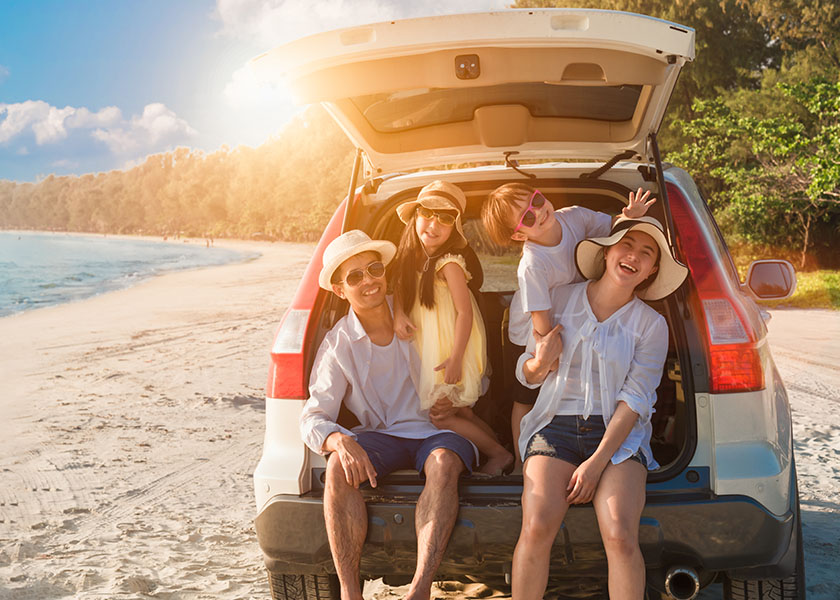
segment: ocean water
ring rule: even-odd
[[[80,300],[106,292],[127,287],[153,276],[166,272],[254,259],[258,254],[213,247],[207,248],[204,244],[104,237],[102,236],[56,233],[0,232],[0,317],[27,310]]]

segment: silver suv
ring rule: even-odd
[[[265,449],[255,473],[256,527],[275,600],[339,597],[323,519],[324,458],[309,451],[300,440],[297,421],[305,401],[311,365],[324,334],[347,310],[346,304],[319,288],[317,278],[326,244],[351,227],[397,242],[403,226],[393,209],[434,178],[460,185],[468,199],[465,230],[482,263],[484,282],[477,299],[486,325],[493,381],[475,409],[510,444],[510,407],[518,391],[512,369],[521,350],[509,341],[506,328],[518,257],[493,246],[477,220],[482,203],[493,188],[516,179],[539,188],[555,207],[580,205],[613,215],[623,208],[629,191],[644,186],[659,198],[651,213],[664,223],[677,256],[690,268],[690,277],[674,295],[651,305],[668,319],[670,331],[668,359],[658,392],[652,449],[661,467],[649,474],[640,534],[651,594],[690,599],[713,581],[722,581],[726,598],[804,598],[803,553],[788,399],[767,345],[765,314],[753,300],[788,297],[794,290],[795,276],[788,262],[771,260],[754,263],[742,285],[726,245],[702,195],[686,171],[660,162],[656,135],[679,72],[694,56],[693,29],[641,15],[608,11],[555,9],[501,11],[387,22],[314,35],[254,58],[251,65],[260,76],[289,83],[303,102],[321,102],[358,147],[349,193],[330,221],[281,324],[272,349],[267,389]],[[509,581],[512,555],[520,527],[521,475],[510,475],[488,480],[462,478],[459,516],[438,576],[502,587]],[[365,493],[370,522],[361,565],[362,576],[397,584],[409,580],[415,568],[414,507],[423,484],[416,472],[401,470]],[[570,508],[552,552],[551,585],[598,593],[606,579],[606,559],[591,505]],[[347,410],[342,422],[352,424],[354,416]]]

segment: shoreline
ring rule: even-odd
[[[112,293],[132,288],[159,277],[174,273],[178,273],[250,262],[259,259],[274,242],[267,242],[232,239],[225,239],[220,241],[215,239],[212,246],[204,246],[208,249],[220,249],[240,253],[241,257],[236,257],[223,263],[206,264],[166,269],[161,271],[144,274],[133,281],[129,281],[119,287],[99,289],[91,294],[80,298],[69,297],[59,302],[38,306],[32,306],[6,314],[0,314],[0,320],[19,315],[85,301]],[[59,232],[27,230],[0,230],[0,234],[5,233],[39,235],[52,235],[114,239],[119,240],[153,242],[173,245],[188,244],[193,247],[204,245],[206,240],[197,238],[162,239],[158,237],[116,234],[107,235],[72,232]],[[147,264],[154,266],[155,262],[151,261]]]

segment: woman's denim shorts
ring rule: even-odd
[[[581,464],[595,453],[605,433],[606,429],[602,415],[592,415],[586,419],[579,415],[556,415],[549,424],[532,436],[527,445],[524,460],[533,455],[547,456],[560,459],[577,466]],[[640,451],[629,458],[638,461],[647,469],[647,462]]]

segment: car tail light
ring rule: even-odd
[[[677,233],[677,246],[690,271],[699,299],[697,308],[703,316],[709,360],[711,393],[745,392],[763,389],[765,385],[758,333],[747,316],[746,311],[738,292],[732,289],[722,264],[715,258],[718,254],[700,226],[699,215],[695,214],[681,190],[672,184],[667,184],[668,199]]]
[[[290,307],[286,312],[277,331],[271,353],[271,361],[265,395],[270,398],[289,399],[306,399],[308,395],[308,377],[309,365],[307,361],[313,358],[307,349],[318,323],[311,323],[311,316],[320,314],[325,296],[319,292],[318,276],[322,267],[323,253],[327,245],[340,234],[346,206],[346,201],[340,205],[331,219],[320,240],[302,278]]]

